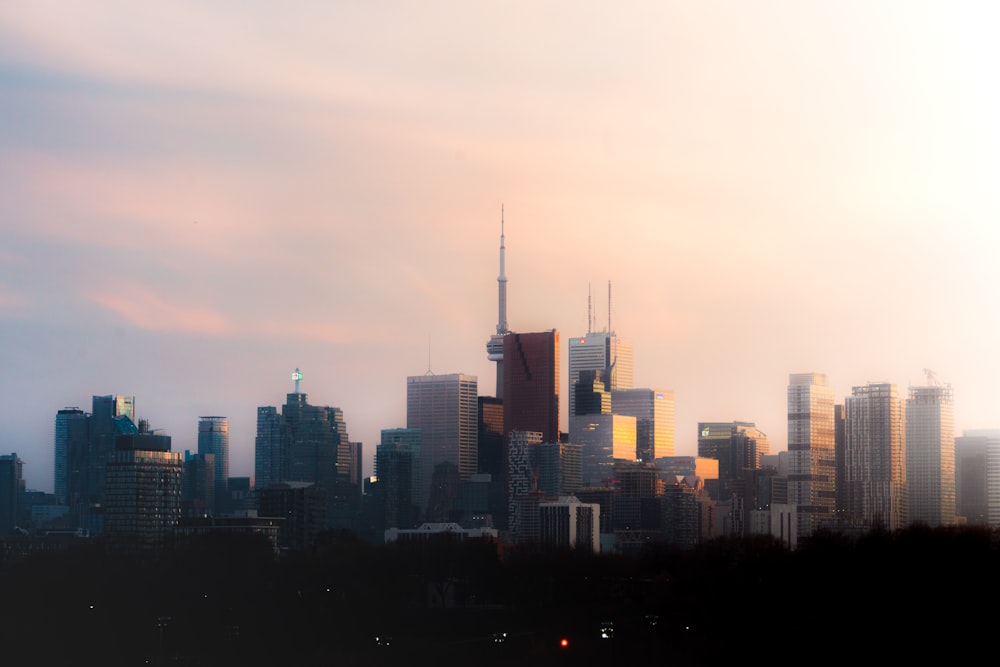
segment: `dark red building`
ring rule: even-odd
[[[542,432],[542,442],[559,443],[559,382],[560,374],[559,333],[554,329],[546,332],[518,333],[511,332],[504,336],[503,403],[504,434],[506,439],[512,430]]]

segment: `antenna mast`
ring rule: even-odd
[[[592,331],[592,316],[591,293],[591,287],[588,283],[588,301],[587,324],[587,334],[589,335]]]
[[[607,315],[608,321],[607,330],[609,334],[612,333],[611,324],[611,282],[609,279],[608,284],[608,317]]]
[[[498,285],[499,295],[498,302],[499,314],[497,328],[497,334],[503,335],[509,332],[507,323],[506,302],[506,287],[507,279],[505,273],[505,247],[504,224],[504,207],[502,203],[501,210],[501,226],[500,249],[500,272],[498,278]]]

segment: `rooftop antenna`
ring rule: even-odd
[[[591,293],[591,287],[588,282],[588,294],[587,331],[588,336],[592,331],[592,316]]]
[[[301,393],[300,390],[300,383],[303,377],[301,372],[299,368],[296,368],[292,375],[292,378],[295,384],[295,389],[294,393],[297,394]]]
[[[425,376],[433,375],[431,368],[431,338],[429,334],[428,337],[427,370]]]
[[[607,330],[608,334],[612,333],[611,324],[611,282],[609,279],[608,284],[608,313],[607,317],[608,321]]]
[[[497,329],[497,334],[503,335],[509,332],[507,323],[506,302],[506,287],[507,279],[505,273],[505,247],[504,224],[504,206],[502,202],[501,209],[501,226],[500,249],[500,272],[498,278],[498,303],[499,313]]]

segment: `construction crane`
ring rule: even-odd
[[[928,368],[923,368],[924,372],[927,378],[928,386],[942,386],[936,375],[934,371]]]

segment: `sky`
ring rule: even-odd
[[[381,429],[405,426],[405,378],[430,372],[475,374],[481,396],[494,394],[495,371],[484,346],[496,327],[501,206],[504,214],[509,327],[515,331],[559,330],[565,377],[568,339],[607,325],[634,345],[635,385],[675,391],[676,454],[695,455],[698,421],[752,421],[769,436],[772,452],[786,449],[786,391],[789,373],[825,372],[838,402],[867,382],[894,382],[902,390],[934,380],[953,386],[956,430],[1000,427],[1000,89],[997,84],[999,6],[988,2],[717,1],[703,2],[329,2],[181,1],[166,3],[36,1],[0,4],[0,448],[23,459],[27,488],[52,492],[54,418],[64,406],[89,410],[93,395],[132,394],[138,416],[172,437],[174,451],[196,450],[198,416],[219,414],[230,419],[230,475],[252,476],[257,406],[283,405],[297,367],[310,404],[341,407],[352,440],[362,442],[367,475]],[[567,430],[564,376],[562,430]]]

